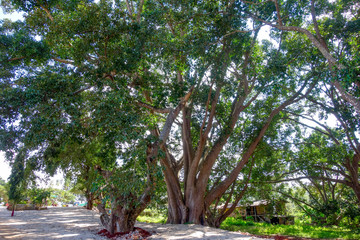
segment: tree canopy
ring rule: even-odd
[[[289,142],[296,132],[283,126],[292,122],[296,128],[304,125],[301,119],[308,118],[307,114],[320,113],[320,121],[329,114],[334,114],[340,123],[336,132],[325,126],[317,140],[328,138],[346,152],[344,159],[353,158],[351,167],[344,172],[346,179],[350,172],[355,193],[359,187],[359,144],[358,140],[360,111],[359,86],[359,13],[356,9],[357,1],[220,1],[116,1],[6,0],[1,2],[5,11],[24,11],[24,21],[2,20],[0,29],[1,75],[0,108],[0,150],[5,151],[9,160],[16,166],[21,162],[25,168],[53,173],[59,167],[78,177],[87,190],[92,189],[97,198],[103,224],[111,233],[131,230],[138,215],[149,203],[162,176],[166,184],[168,208],[168,222],[206,224],[218,227],[233,210],[225,211],[226,205],[232,201],[235,207],[246,191],[251,177],[262,165],[270,170],[286,170],[275,162],[284,162],[276,144],[287,144],[287,149],[292,150]],[[259,41],[259,34],[266,25],[271,27],[270,40]],[[298,148],[300,155],[310,151],[316,162],[324,159],[312,152],[309,146],[305,149]],[[215,209],[219,202],[226,204],[222,212]],[[112,207],[110,217],[105,210],[106,203]],[[323,154],[331,147],[325,144]],[[289,162],[291,166],[301,162]],[[334,164],[333,172],[339,171]],[[14,175],[14,181],[20,179]]]

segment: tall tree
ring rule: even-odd
[[[360,146],[359,142],[360,120],[359,116],[352,113],[352,108],[336,91],[334,87],[325,83],[320,86],[320,94],[308,96],[306,108],[292,109],[289,113],[288,119],[294,123],[299,124],[306,129],[304,136],[300,138],[303,141],[298,145],[297,160],[292,163],[293,170],[298,169],[306,170],[306,175],[310,177],[319,178],[343,184],[351,188],[354,192],[360,205],[360,177],[359,179],[360,170],[359,166],[360,162]],[[318,176],[316,171],[323,171],[327,171],[328,175],[321,174]],[[325,121],[330,117],[333,126],[329,126]],[[314,116],[314,112],[318,113],[317,117]],[[311,133],[305,133],[310,130]]]
[[[174,3],[172,9],[178,9],[167,17],[167,23],[172,32],[172,36],[178,36],[181,52],[176,52],[181,56],[174,56],[179,62],[184,64],[186,68],[177,70],[178,84],[182,85],[190,81],[195,81],[195,89],[191,100],[182,111],[182,121],[176,135],[163,149],[165,156],[160,160],[164,167],[164,173],[168,194],[168,223],[179,223],[192,222],[198,224],[206,222],[217,227],[226,216],[221,216],[215,221],[206,215],[207,209],[223,195],[234,184],[243,168],[248,164],[255,150],[269,128],[272,127],[279,113],[287,107],[303,98],[300,92],[309,93],[311,88],[306,81],[313,75],[298,76],[295,71],[293,75],[285,76],[280,73],[286,71],[286,66],[292,66],[286,59],[284,54],[271,47],[269,43],[261,47],[256,43],[257,31],[262,25],[258,23],[248,27],[243,10],[247,10],[242,3],[227,2],[229,3],[212,2],[197,7],[197,12],[190,10],[188,4]],[[213,181],[214,185],[209,184],[210,174],[216,174],[214,170],[221,164],[232,164],[226,172],[222,172],[221,181]],[[197,51],[187,48],[193,32],[200,30],[199,37],[202,41],[201,46],[197,46]],[[224,152],[233,147],[237,156],[235,161]],[[175,149],[176,154],[183,153],[177,162],[172,153]],[[184,13],[190,13],[188,18],[184,17]],[[197,40],[193,40],[193,44],[197,44]],[[171,4],[165,6],[171,9]]]
[[[1,33],[2,68],[1,115],[1,148],[11,155],[20,145],[24,145],[29,152],[33,151],[35,157],[23,159],[28,164],[31,160],[35,169],[45,169],[52,165],[57,166],[59,152],[75,142],[82,144],[101,138],[103,149],[108,157],[101,157],[106,162],[97,168],[107,182],[114,179],[111,175],[124,170],[121,165],[115,164],[123,149],[131,145],[142,147],[143,153],[135,152],[130,159],[137,159],[141,155],[143,167],[148,168],[141,193],[136,192],[136,205],[133,196],[125,196],[129,201],[133,201],[133,205],[124,205],[119,199],[124,197],[120,191],[114,191],[111,196],[112,212],[109,218],[103,208],[104,226],[112,233],[118,231],[122,232],[132,230],[137,216],[149,203],[155,184],[157,160],[161,148],[165,143],[176,118],[192,94],[192,87],[173,95],[172,103],[167,109],[165,119],[147,115],[143,109],[143,99],[151,99],[158,104],[163,104],[162,99],[166,96],[161,84],[167,81],[166,76],[152,65],[158,63],[174,68],[174,59],[158,61],[163,43],[161,23],[158,13],[151,1],[146,2],[142,1],[123,2],[101,1],[97,4],[90,1],[2,1],[3,6],[26,12],[25,21],[11,22],[7,20],[2,22]],[[149,94],[148,88],[155,88]],[[162,126],[153,127],[158,124]]]
[[[30,151],[37,151],[37,168],[44,167],[45,154],[55,145],[63,147],[70,141],[77,139],[82,143],[106,136],[104,144],[109,152],[114,151],[110,163],[96,167],[103,177],[104,193],[115,194],[110,196],[113,210],[109,217],[100,203],[104,224],[110,232],[131,230],[136,217],[146,206],[154,189],[159,160],[163,167],[168,196],[169,223],[206,223],[218,226],[228,213],[214,220],[207,212],[210,206],[230,191],[235,184],[241,171],[246,167],[265,134],[274,129],[279,118],[279,113],[305,97],[317,83],[317,79],[311,70],[311,64],[306,62],[311,54],[305,54],[304,61],[294,62],[295,54],[288,45],[275,48],[268,41],[261,45],[257,42],[257,34],[262,25],[260,21],[247,21],[248,5],[234,1],[176,1],[102,1],[95,3],[88,1],[7,1],[3,4],[26,12],[25,22],[3,21],[1,31],[2,70],[1,115],[1,148],[10,153],[21,143]],[[139,147],[143,151],[135,151],[129,159],[136,160],[142,157],[142,166],[147,168],[145,184],[140,193],[124,196],[111,185],[114,179],[120,179],[117,174],[133,172],[132,164],[114,164],[122,149],[129,146]],[[139,200],[137,205],[115,204],[124,200]],[[229,164],[229,168],[222,172],[213,171],[221,164]]]

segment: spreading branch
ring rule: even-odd
[[[151,111],[159,113],[169,113],[174,110],[171,108],[165,108],[163,109],[154,107],[149,104],[139,101],[136,104],[142,107],[144,107],[151,110]]]
[[[49,18],[53,23],[54,19],[51,14],[50,12],[45,6],[41,5],[39,6],[45,11],[48,18]]]

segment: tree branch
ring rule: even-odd
[[[256,149],[257,146],[265,134],[271,123],[274,117],[287,106],[300,100],[298,97],[303,90],[304,90],[307,85],[308,81],[306,81],[296,93],[272,111],[262,127],[258,135],[257,136],[247,149],[242,156],[242,159],[232,171],[227,178],[223,181],[214,189],[206,196],[205,202],[209,204],[212,202],[219,196],[231,185],[233,181],[235,181],[238,175],[245,165],[246,165]],[[306,97],[315,86],[315,81],[309,88],[305,94]]]
[[[58,62],[65,63],[65,64],[69,64],[73,65],[74,63],[74,61],[61,59],[54,57],[52,59]]]
[[[53,22],[54,20],[50,12],[47,8],[42,5],[39,6],[46,12],[48,18]]]
[[[143,8],[144,0],[140,0],[139,6],[138,7],[137,18],[137,22],[140,23],[141,15],[141,14],[143,10]]]
[[[137,102],[136,103],[136,104],[142,107],[144,107],[158,113],[169,113],[174,110],[171,108],[163,108],[165,109],[156,108],[146,103],[139,101]]]

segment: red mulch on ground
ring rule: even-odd
[[[143,229],[136,227],[135,226],[134,231],[128,232],[120,232],[112,234],[111,234],[105,229],[102,230],[97,233],[98,235],[107,237],[108,238],[113,240],[120,239],[129,239],[146,240],[147,238],[147,237],[151,236],[151,233]]]

